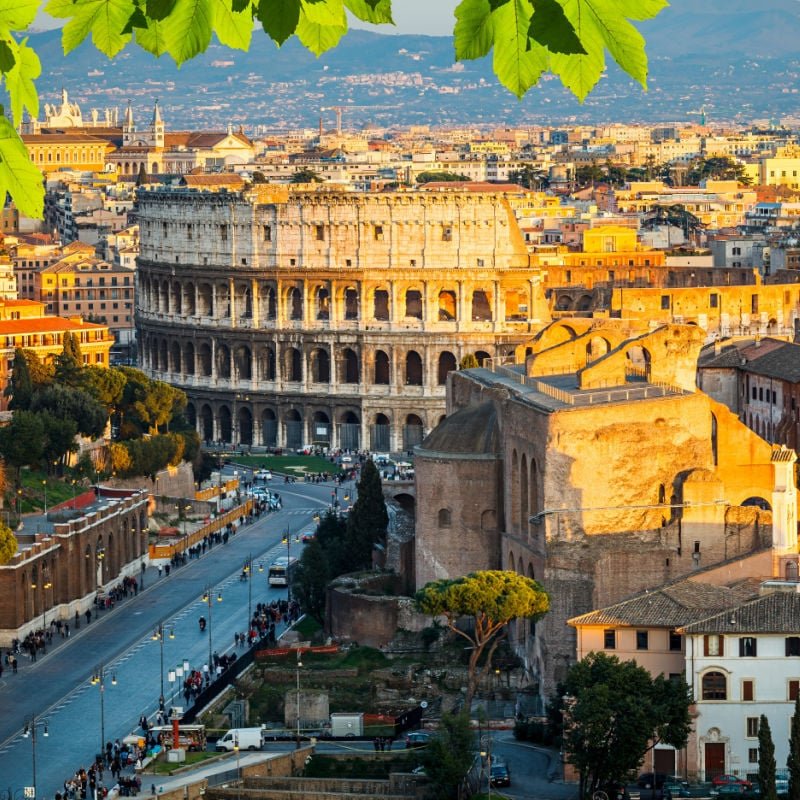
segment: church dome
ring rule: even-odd
[[[457,411],[444,419],[425,439],[417,449],[418,455],[451,454],[482,456],[499,454],[499,434],[496,408],[492,402],[487,401],[476,405],[468,406]]]

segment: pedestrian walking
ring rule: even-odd
[[[160,563],[157,567],[158,572],[158,576],[159,578],[162,577],[162,566]]]

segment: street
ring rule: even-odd
[[[148,569],[143,590],[73,632],[71,637],[31,664],[23,655],[18,675],[6,669],[0,684],[0,791],[9,790],[10,797],[21,796],[23,787],[32,786],[35,760],[37,796],[50,798],[80,766],[88,766],[103,742],[123,737],[135,729],[141,714],[153,715],[161,689],[160,667],[163,643],[164,691],[168,707],[172,689],[180,689],[178,680],[171,687],[166,672],[186,659],[195,670],[208,661],[210,649],[221,654],[234,648],[234,632],[246,630],[250,590],[252,606],[286,596],[286,589],[268,587],[266,577],[268,564],[288,548],[280,542],[288,527],[291,535],[308,528],[313,514],[329,506],[331,484],[285,484],[275,479],[272,486],[283,498],[283,510],[262,517],[253,524],[245,526],[224,545],[216,545],[200,559],[192,560],[166,577],[158,578],[155,568]],[[252,555],[254,564],[263,563],[264,573],[253,570],[253,583],[239,580],[243,564]],[[104,675],[102,705],[100,685],[89,684],[91,676],[102,669]],[[33,716],[36,720],[36,738],[21,735]],[[160,622],[167,633],[161,642],[151,639]],[[213,592],[211,610],[201,598],[207,587]],[[199,632],[199,616],[209,619],[206,632]],[[292,554],[299,554],[302,545],[291,541]],[[174,705],[183,706],[183,697],[178,693]]]

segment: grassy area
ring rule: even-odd
[[[373,759],[351,758],[346,759],[316,754],[311,757],[304,770],[304,776],[316,778],[387,779],[390,772],[400,772],[409,771],[418,765],[419,759],[410,754],[398,752],[396,756],[392,753],[381,754],[381,759]]]
[[[309,616],[305,616],[297,624],[293,626],[293,629],[298,632],[301,638],[308,640],[312,639],[317,632],[321,630],[321,626],[318,621]]]
[[[199,752],[187,752],[185,762],[179,763],[174,763],[159,759],[150,765],[154,773],[159,775],[170,774],[180,767],[194,765],[215,757],[219,756],[219,753],[201,751]]]
[[[42,471],[38,470],[22,469],[20,475],[21,493],[19,497],[19,507],[22,514],[34,512],[43,512],[45,504],[45,485],[47,505],[48,509],[73,497],[73,486],[69,480],[47,475]],[[5,495],[5,507],[13,514],[17,509],[17,498],[14,485],[10,484]],[[76,494],[80,494],[86,488],[77,484],[74,490]]]
[[[301,477],[307,473],[318,473],[325,472],[334,473],[339,471],[338,466],[326,459],[315,456],[296,455],[278,456],[243,456],[235,455],[228,457],[234,462],[258,469],[269,469],[277,472],[290,474],[296,477]]]

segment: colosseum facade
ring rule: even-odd
[[[549,317],[538,272],[530,269],[527,251],[508,197],[499,193],[438,190],[372,193],[259,185],[242,191],[157,188],[139,191],[141,247],[138,278],[137,317],[141,365],[148,374],[184,389],[189,397],[188,415],[204,440],[295,449],[308,444],[378,451],[409,450],[445,415],[445,379],[466,353],[481,358],[507,356]]]

